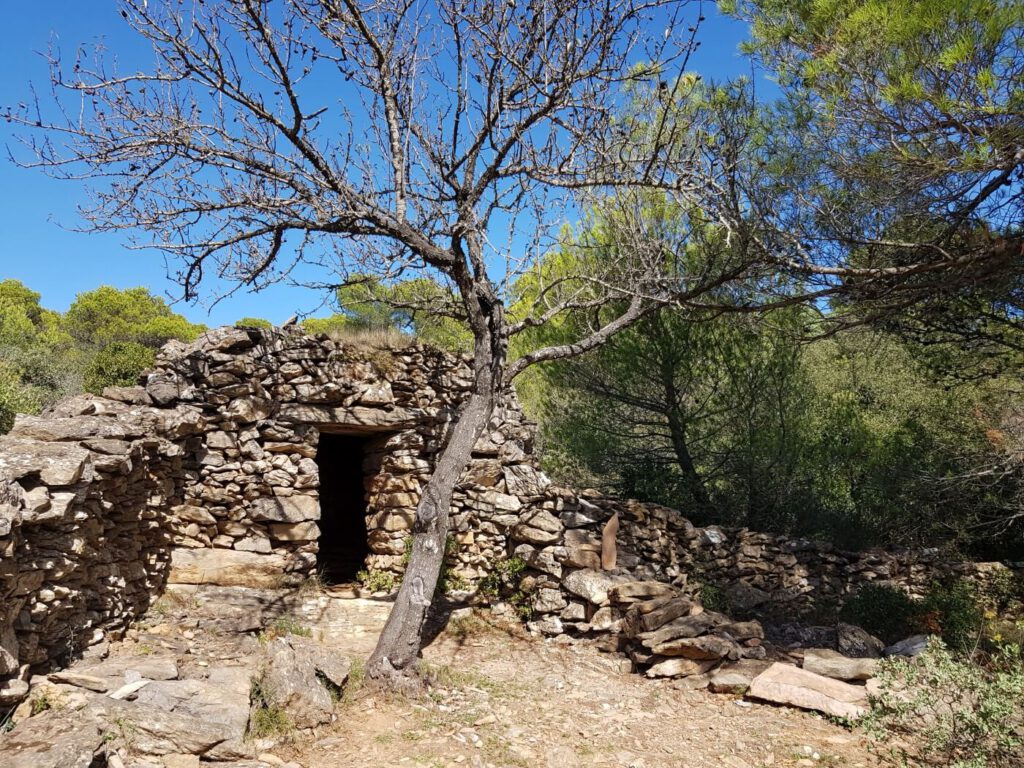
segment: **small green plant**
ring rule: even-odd
[[[357,572],[356,579],[363,587],[372,592],[391,592],[398,586],[398,580],[395,574],[389,571],[373,569],[365,569]]]
[[[263,680],[254,678],[251,683],[250,692],[250,717],[246,737],[259,739],[285,735],[292,731],[294,727],[287,714],[275,701],[272,692],[268,690]]]
[[[313,633],[311,629],[298,623],[293,617],[279,617],[270,624],[259,634],[258,639],[262,645],[277,638],[289,635],[293,635],[305,637],[311,637]]]
[[[30,709],[31,717],[51,709],[59,708],[60,702],[56,700],[51,692],[44,689],[30,699]]]
[[[954,768],[1009,768],[1019,766],[1024,743],[1020,729],[1024,718],[1024,658],[1018,645],[1002,645],[983,665],[955,657],[940,639],[933,638],[925,652],[913,659],[894,658],[883,661],[879,674],[880,694],[871,698],[872,709],[859,723],[877,743],[880,756],[892,765],[942,765]]]
[[[521,557],[514,556],[498,560],[492,564],[490,573],[481,580],[479,587],[479,594],[489,601],[504,600],[510,604],[522,620],[527,621],[533,617],[533,601],[532,590],[523,588],[522,574],[526,567],[526,563]]]
[[[892,643],[903,639],[917,631],[920,608],[917,602],[901,589],[886,585],[866,584],[844,603],[840,611],[840,617],[843,621],[857,626],[880,638],[887,643]]]
[[[357,698],[357,694],[362,690],[366,682],[366,669],[365,660],[359,656],[352,659],[348,677],[342,690],[341,701],[342,704],[349,704]]]
[[[701,603],[707,610],[723,613],[728,613],[730,608],[730,601],[722,588],[715,584],[711,583],[705,583],[701,585],[698,595]]]

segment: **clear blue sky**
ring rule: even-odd
[[[77,293],[106,284],[122,288],[144,285],[155,294],[175,299],[179,287],[167,278],[162,255],[155,251],[127,250],[124,235],[73,232],[80,223],[75,207],[86,200],[86,186],[73,182],[53,180],[38,171],[22,169],[9,162],[6,151],[0,161],[0,232],[4,233],[0,253],[0,279],[15,278],[42,294],[43,306],[64,312]],[[45,98],[48,80],[44,54],[51,41],[60,45],[66,59],[71,58],[77,45],[102,39],[109,50],[120,58],[122,64],[136,61],[141,69],[149,55],[120,17],[115,0],[45,0],[41,2],[5,3],[0,49],[0,108],[28,100],[32,83]],[[214,325],[231,323],[243,316],[258,316],[279,323],[293,314],[315,311],[323,299],[306,289],[277,285],[256,294],[238,294],[214,306],[175,304],[175,309],[193,321]],[[690,68],[719,79],[749,73],[749,67],[736,50],[746,35],[745,25],[719,16],[712,3],[703,3],[706,20],[700,37],[702,45]],[[18,146],[8,126],[3,125],[3,143],[18,155]],[[217,286],[207,284],[203,298],[210,298]]]

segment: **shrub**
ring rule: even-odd
[[[368,570],[364,569],[357,572],[356,579],[362,586],[372,592],[391,592],[398,586],[398,580],[395,574],[389,571],[373,569]]]
[[[947,583],[933,583],[919,608],[921,617],[919,624],[923,630],[940,635],[948,646],[961,651],[970,649],[978,640],[983,621],[983,615],[976,587],[969,581],[960,579]]]
[[[153,365],[155,358],[155,350],[133,341],[110,343],[97,353],[85,371],[84,387],[88,392],[99,393],[107,386],[130,386],[136,384],[141,372]]]
[[[1004,645],[984,666],[955,658],[941,640],[933,638],[925,652],[913,659],[894,658],[883,661],[879,673],[880,693],[871,697],[872,708],[860,723],[877,742],[885,745],[882,757],[894,765],[945,765],[954,768],[1007,768],[1020,765],[1019,758],[1024,745],[1021,729],[1024,725],[1024,660],[1019,645]]]
[[[919,614],[919,605],[901,589],[887,585],[869,584],[860,588],[858,592],[846,601],[840,611],[840,618],[844,621],[862,628],[888,643],[896,642],[916,632],[916,618]]]
[[[529,620],[533,614],[531,590],[523,589],[522,573],[526,567],[526,562],[517,556],[496,560],[492,565],[491,571],[479,584],[479,594],[490,601],[503,600],[512,605],[518,615],[524,620]]]

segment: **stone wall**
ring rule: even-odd
[[[316,573],[322,542],[319,443],[336,434],[360,439],[358,467],[329,467],[364,487],[358,515],[365,515],[366,570],[399,573],[419,494],[471,381],[466,362],[418,345],[391,350],[368,348],[288,330],[223,329],[209,332],[193,344],[169,343],[141,386],[73,398],[42,417],[19,417],[12,432],[0,441],[0,677],[17,672],[20,665],[47,666],[121,628],[144,611],[166,582],[273,587],[293,586]],[[627,579],[670,582],[693,593],[703,583],[715,584],[735,607],[792,615],[835,602],[868,581],[886,581],[920,592],[937,576],[954,572],[986,579],[992,566],[944,563],[935,553],[842,553],[822,544],[739,530],[696,529],[676,510],[556,487],[538,470],[533,450],[534,432],[510,393],[496,412],[453,499],[451,574],[472,587],[502,561],[517,557],[528,565],[515,589],[531,608],[535,629],[549,633],[607,628],[607,588]],[[614,516],[616,568],[602,571],[602,534]]]

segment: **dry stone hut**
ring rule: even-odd
[[[0,437],[0,680],[63,662],[141,615],[168,583],[288,588],[318,573],[328,581],[351,581],[358,571],[399,574],[419,494],[470,382],[466,363],[420,345],[380,350],[308,335],[297,329],[264,330],[223,328],[209,332],[191,345],[167,344],[141,386],[72,398],[40,417],[20,416],[10,434]],[[615,621],[608,592],[621,581],[658,581],[691,591],[700,580],[713,582],[730,595],[733,605],[798,613],[822,599],[833,601],[868,581],[889,581],[919,591],[942,569],[984,576],[986,565],[940,563],[935,553],[842,553],[820,544],[742,530],[696,529],[676,510],[557,488],[537,469],[532,428],[509,393],[480,441],[453,501],[451,574],[470,586],[509,557],[526,564],[519,591],[535,630],[551,633],[608,629]]]

